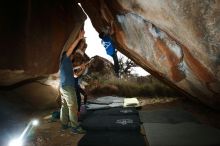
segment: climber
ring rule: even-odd
[[[117,77],[119,77],[119,63],[116,48],[115,50],[115,45],[111,37],[111,36],[114,32],[113,27],[113,20],[110,27],[107,27],[107,29],[103,31],[99,34],[99,36],[102,40],[101,42],[104,47],[105,47],[106,51],[106,53],[112,57],[114,62],[114,70]]]
[[[82,89],[79,82],[80,82],[80,78],[82,74],[84,74],[86,69],[86,65],[83,63],[85,62],[84,59],[84,52],[87,46],[87,43],[86,45],[85,40],[82,40],[79,44],[74,54],[73,65],[73,75],[75,79],[75,89],[77,98],[78,108],[78,115],[79,115],[81,104],[81,97],[80,93],[82,93],[84,97],[84,104],[86,104],[87,96],[86,92]]]
[[[72,129],[72,132],[76,134],[85,133],[85,132],[80,126],[78,122],[77,115],[77,109],[78,109],[77,105],[77,101],[74,88],[75,84],[75,80],[73,77],[73,71],[72,66],[73,54],[72,54],[77,45],[84,36],[84,30],[82,29],[79,33],[76,39],[70,46],[67,51],[63,52],[60,64],[60,88],[62,104],[60,112],[60,118],[62,125],[62,129],[64,130],[70,127],[68,124],[70,121],[70,125]]]

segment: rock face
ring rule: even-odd
[[[106,59],[102,57],[98,56],[94,56],[90,66],[89,65],[88,72],[91,73],[98,73],[102,75],[102,76],[105,75],[114,75],[114,71],[113,67],[114,68],[112,63]]]
[[[83,7],[89,16],[94,26],[98,32],[104,31],[107,27],[112,25],[115,32],[112,36],[117,44],[118,50],[122,52],[157,78],[164,81],[175,88],[189,95],[194,99],[198,99],[206,104],[216,108],[220,108],[220,1],[216,0],[201,1],[199,0],[185,0],[181,1],[177,0],[169,0],[165,1],[157,0],[117,0],[113,1],[103,0],[82,0],[81,3]]]
[[[53,73],[58,71],[59,61],[59,57],[61,52],[63,48],[67,47],[75,38],[80,29],[83,25],[86,17],[79,6],[71,0],[41,0],[37,1],[33,0],[29,0],[27,1],[13,1],[13,3],[10,1],[5,1],[1,2],[0,9],[0,39],[1,37],[0,46],[1,55],[0,60],[0,69],[23,70],[27,73],[32,74],[48,74]]]

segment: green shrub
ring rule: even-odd
[[[101,76],[97,74],[93,74],[90,79],[91,79],[89,82],[90,86],[88,88],[92,95],[115,95],[128,97],[141,96],[165,96],[169,97],[174,96],[179,96],[179,93],[169,87],[158,80],[150,76],[144,77],[140,80],[136,77],[118,78],[115,77],[110,75],[108,76]]]

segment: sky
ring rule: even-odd
[[[113,60],[111,56],[107,55],[105,49],[101,43],[101,39],[99,37],[97,32],[92,25],[92,24],[89,18],[87,16],[87,21],[86,19],[84,28],[85,30],[85,34],[87,45],[86,54],[90,57],[92,57],[96,55],[100,56],[104,58],[105,58],[113,63]],[[145,76],[150,74],[144,70],[140,67],[135,67],[132,72],[133,74],[137,74],[139,76]],[[117,53],[118,57],[122,57],[121,56],[128,58],[119,52]]]

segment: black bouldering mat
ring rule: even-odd
[[[113,103],[104,105],[106,104],[92,104],[90,103],[86,105],[86,109],[89,110],[97,110],[106,109],[119,107],[123,107],[123,103],[115,103],[117,102]]]
[[[132,107],[141,108],[141,106],[138,100],[136,99],[138,98],[128,98],[113,96],[103,96],[105,97],[101,97],[94,99],[92,99],[87,101],[87,105],[86,106],[87,110],[92,110],[105,109],[119,107]]]
[[[78,143],[78,146],[146,146],[145,138],[140,133],[134,132],[89,132],[85,135],[84,135]]]
[[[140,131],[140,120],[138,115],[123,115],[119,116],[107,115],[93,115],[95,116],[90,116],[83,120],[82,124],[81,122],[82,127],[86,130],[98,130],[98,131],[102,130],[107,131],[105,130],[112,131]]]
[[[159,109],[147,111],[140,111],[139,114],[141,122],[146,123],[171,123],[176,124],[174,123],[190,122],[194,122],[199,123],[199,121],[190,113],[181,109],[169,108],[171,109]]]
[[[133,108],[113,108],[101,110],[89,111],[87,113],[88,116],[101,115],[113,115],[117,116],[118,114],[118,116],[123,115],[138,115],[138,110],[137,112],[136,108],[132,107]]]
[[[114,103],[124,103],[124,98],[123,97],[111,96],[102,96],[104,97],[100,97],[95,99],[91,99],[87,101],[90,105],[91,102],[93,104],[108,105]]]

